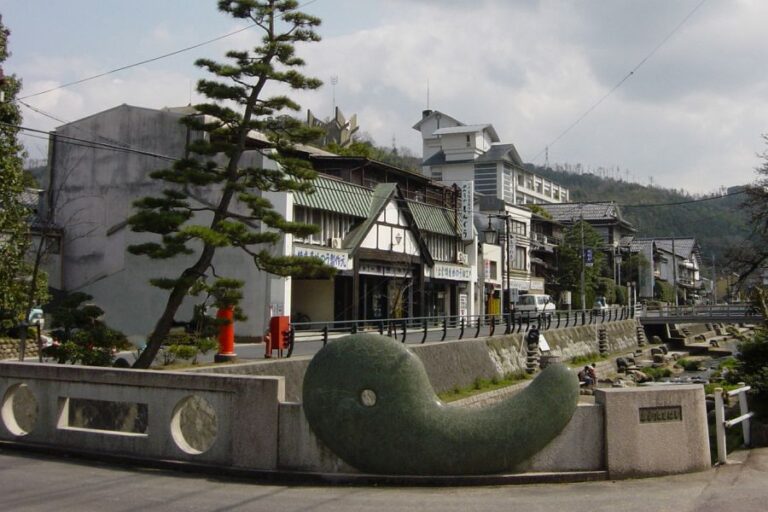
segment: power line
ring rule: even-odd
[[[746,189],[735,192],[729,193],[724,195],[708,197],[677,202],[667,203],[642,204],[626,205],[620,205],[624,208],[639,208],[650,207],[673,206],[704,202],[709,201],[722,199],[747,193]]]
[[[23,106],[39,114],[66,125],[66,124],[70,124],[72,128],[84,133],[93,135],[98,138],[118,146],[130,147],[125,145],[120,142],[100,134],[92,130],[87,129],[71,123],[70,122],[57,117],[43,110],[33,106],[21,100],[15,100]]]
[[[183,53],[212,43],[232,36],[257,26],[255,23],[232,32],[168,53],[131,64],[126,65],[95,75],[63,84],[52,88],[17,98],[22,100],[49,93],[58,90],[80,84],[86,82],[141,65],[150,63]],[[318,0],[310,0],[296,7],[299,9],[317,1]],[[279,19],[288,13],[284,13],[278,17]]]
[[[63,84],[59,86],[51,88],[35,93],[20,97],[21,100],[26,99],[45,94],[58,90],[80,84],[86,82],[141,65],[153,62],[172,56],[203,46],[217,41],[232,36],[256,26],[254,23],[250,25],[238,30],[206,41],[178,50],[165,54],[128,65],[123,66],[95,75]]]
[[[179,158],[163,155],[133,148],[126,146],[120,146],[112,144],[82,139],[75,137],[57,134],[54,136],[62,142],[73,146],[115,151],[127,153],[132,153],[166,160],[172,162],[176,162],[182,160]],[[50,133],[42,130],[0,122],[0,125],[7,126],[38,135],[26,135],[42,140],[46,140]],[[328,190],[332,192],[345,194],[356,196],[355,192],[330,187],[326,187],[313,181],[312,186],[316,189]],[[431,204],[427,205],[450,213],[454,212],[453,208]],[[349,183],[351,186],[359,187],[361,186]],[[360,187],[366,190],[372,190],[365,187]]]
[[[177,161],[180,159],[151,152],[118,145],[108,143],[82,139],[57,133],[55,136],[58,139],[62,139],[70,143],[76,143],[81,146],[89,147],[93,149],[104,149],[132,153],[173,161]],[[40,134],[48,136],[51,134],[43,130],[36,129],[19,125],[15,125],[8,123],[0,122],[0,125],[18,129],[27,132]]]
[[[630,78],[684,25],[707,0],[701,0],[669,34],[665,37],[631,70],[615,85],[603,96],[583,113],[551,142],[545,146],[545,148],[538,152],[531,161],[535,162],[547,149],[555,144],[575,127],[610,96]]]

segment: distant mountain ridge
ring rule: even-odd
[[[725,254],[728,248],[742,243],[750,234],[749,215],[742,206],[745,196],[742,188],[736,187],[729,189],[730,194],[726,196],[705,195],[695,196],[664,188],[645,186],[611,178],[604,178],[591,174],[579,174],[526,164],[526,169],[569,188],[571,202],[614,201],[619,205],[624,216],[637,230],[637,237],[695,237],[701,246],[701,254],[705,268],[711,266],[714,254],[717,268],[721,268],[726,263]]]

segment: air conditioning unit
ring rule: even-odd
[[[328,246],[334,249],[341,249],[342,247],[342,238],[338,237],[328,238]]]
[[[462,252],[458,252],[457,257],[458,262],[461,264],[468,264],[468,256],[466,253]]]

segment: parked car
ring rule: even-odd
[[[41,329],[44,329],[45,323],[44,314],[42,309],[38,308],[33,308],[30,312],[28,322],[30,325],[35,326],[39,325]]]
[[[525,294],[519,296],[518,300],[515,306],[515,311],[523,314],[528,313],[535,316],[536,315],[543,314],[546,316],[550,315],[557,309],[550,295],[544,294]]]
[[[606,309],[608,309],[608,304],[605,303],[605,297],[599,297],[595,299],[595,303],[591,305],[594,311],[602,311]]]

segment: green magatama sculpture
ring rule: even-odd
[[[547,367],[521,392],[489,407],[477,409],[446,405],[435,394],[420,360],[403,345],[387,337],[376,334],[355,334],[333,341],[317,353],[310,363],[303,382],[304,411],[311,428],[321,441],[344,461],[363,472],[378,474],[421,475],[470,475],[508,472],[539,451],[560,433],[570,420],[577,406],[579,391],[578,379],[567,367],[557,364]]]

